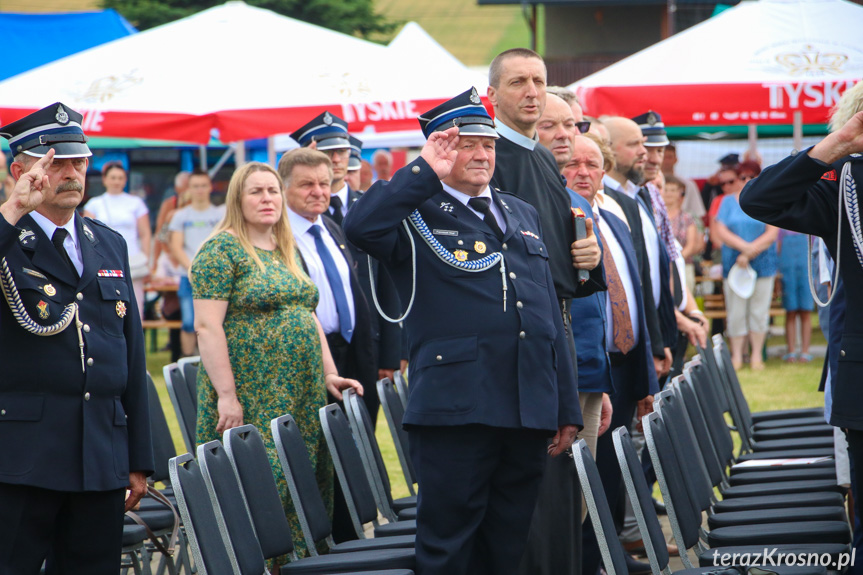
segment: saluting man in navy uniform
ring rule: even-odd
[[[131,281],[126,246],[121,236],[98,221],[77,216],[75,210],[82,200],[90,151],[81,127],[82,116],[58,102],[0,129],[0,135],[8,139],[15,159],[10,170],[17,183],[0,210],[0,281],[5,301],[0,308],[0,573],[36,575],[47,556],[47,574],[84,573],[91,575],[114,575],[119,571],[124,515],[146,492],[146,478],[154,468],[149,424],[143,334]]]
[[[418,575],[503,574],[516,572],[524,548],[547,453],[556,456],[568,449],[582,423],[575,377],[536,210],[522,200],[488,187],[494,170],[496,131],[474,88],[419,117],[427,142],[418,159],[397,172],[391,182],[378,181],[353,205],[343,224],[349,239],[390,270],[402,300],[410,310],[404,320],[410,343],[411,388],[404,423],[410,434],[410,449],[419,484],[416,549]],[[547,451],[545,441],[555,435]]]

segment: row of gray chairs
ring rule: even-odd
[[[262,439],[254,426],[248,425],[228,430],[224,437],[225,447],[218,441],[199,446],[197,463],[189,453],[170,460],[171,479],[189,536],[199,572],[227,572],[244,575],[264,573],[264,560],[288,555],[290,561],[280,569],[282,573],[346,573],[358,570],[407,575],[414,566],[413,537],[416,522],[378,524],[374,496],[365,476],[358,451],[344,414],[336,404],[320,409],[321,422],[360,540],[336,545],[331,539],[331,525],[317,486],[302,436],[290,415],[274,419],[271,427],[294,504],[298,514],[310,556],[299,560],[294,551],[293,541]],[[364,523],[375,524],[375,539],[365,539]],[[330,553],[320,557],[314,549],[323,540]]]

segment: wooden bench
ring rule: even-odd
[[[156,320],[143,320],[142,326],[145,331],[159,329],[180,329],[182,324],[181,320],[172,320],[158,319]]]

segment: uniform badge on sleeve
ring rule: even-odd
[[[127,308],[125,302],[119,300],[116,304],[116,311],[117,315],[121,318],[124,318],[127,312]]]
[[[462,262],[466,261],[468,256],[467,252],[464,250],[456,250],[453,252],[457,261]]]

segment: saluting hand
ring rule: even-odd
[[[577,269],[582,269],[591,270],[597,267],[601,260],[601,252],[597,238],[594,232],[594,224],[592,219],[588,218],[585,221],[586,237],[574,242],[571,247],[571,251],[573,266]]]
[[[852,153],[863,153],[863,112],[858,112],[853,116],[838,130],[829,135],[809,151],[809,156],[830,164]]]
[[[52,163],[55,152],[52,147],[44,157],[35,162],[27,172],[20,175],[6,203],[0,208],[0,212],[11,225],[15,225],[20,218],[36,209],[43,201],[45,192],[49,187],[49,180],[47,174],[48,167]]]
[[[420,155],[431,167],[440,180],[446,178],[452,170],[457,156],[456,146],[459,140],[458,131],[458,127],[453,127],[443,131],[433,132],[422,149]]]

